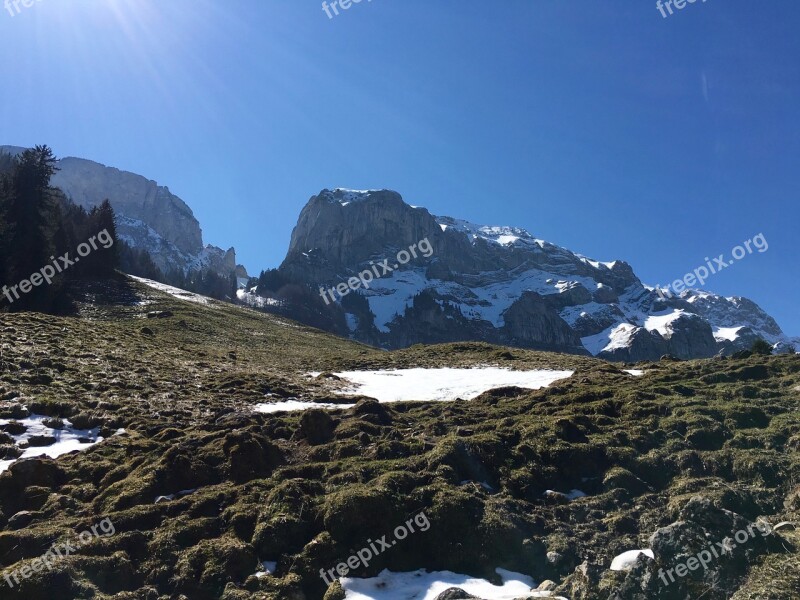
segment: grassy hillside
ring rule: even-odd
[[[497,566],[559,583],[559,592],[572,600],[595,598],[791,599],[800,597],[799,539],[789,526],[763,539],[755,539],[677,582],[663,586],[656,574],[761,517],[772,523],[800,520],[800,358],[788,356],[639,364],[645,375],[637,378],[597,359],[464,343],[384,352],[324,334],[289,321],[220,303],[194,304],[130,282],[89,284],[75,290],[80,316],[0,315],[0,418],[22,418],[26,410],[98,428],[106,440],[74,455],[17,462],[0,477],[0,563],[7,573],[30,564],[56,541],[66,541],[107,517],[116,531],[11,587],[0,579],[0,598],[48,599],[318,599],[327,592],[318,570],[330,568],[424,509],[431,526],[381,555],[355,576],[371,576],[382,570],[446,569],[492,579]],[[348,410],[269,414],[253,413],[255,403],[284,398],[331,402],[337,382],[331,377],[312,378],[306,373],[361,369],[488,364],[515,368],[575,369],[575,375],[544,390],[500,389],[468,402],[379,404],[369,399]],[[679,520],[682,524],[659,534],[657,563],[642,561],[629,573],[608,571],[612,558],[623,551],[651,547],[650,535]],[[254,577],[259,561],[277,561],[275,576]],[[565,492],[578,488],[588,496],[571,501],[545,490]],[[186,490],[195,492],[156,503],[156,498]],[[339,596],[335,584],[326,595],[329,600]]]

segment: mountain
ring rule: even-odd
[[[148,251],[156,265],[165,273],[176,270],[187,272],[209,269],[222,275],[228,275],[237,269],[234,249],[225,250],[211,245],[204,245],[200,225],[189,206],[166,188],[142,176],[79,158],[67,157],[59,160],[57,166],[59,170],[50,181],[52,185],[59,188],[76,204],[88,210],[109,199],[118,217],[118,233],[120,238],[134,248]],[[26,149],[13,146],[0,146],[0,152],[16,155]]]
[[[727,354],[750,347],[757,338],[785,346],[789,341],[773,318],[752,301],[739,297],[726,298],[701,290],[688,290],[673,298],[641,282],[629,264],[620,260],[605,262],[593,260],[540,239],[517,227],[480,226],[456,218],[432,216],[426,209],[407,205],[398,193],[387,190],[358,191],[339,189],[325,190],[308,200],[293,231],[288,253],[279,270],[288,280],[312,285],[329,304],[333,297],[345,313],[350,338],[387,348],[399,348],[415,344],[475,340],[520,347],[591,355],[617,361],[655,360],[666,353],[684,359]],[[381,275],[341,297],[338,292],[322,293],[370,270]],[[398,254],[416,244],[416,248],[431,247],[431,253],[420,252],[404,266],[397,260]],[[388,259],[390,272],[375,267]]]

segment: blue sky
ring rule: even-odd
[[[364,0],[330,20],[317,0],[39,0],[13,16],[0,10],[2,145],[50,144],[59,156],[80,156],[144,175],[169,187],[194,209],[208,243],[235,248],[251,273],[280,264],[299,212],[309,197],[326,187],[395,188],[409,203],[478,223],[522,226],[536,236],[600,260],[626,259],[644,282],[666,284],[761,232],[769,242],[769,251],[752,254],[710,279],[705,287],[720,294],[748,296],[770,312],[789,335],[800,335],[797,235],[800,143],[800,40],[796,34],[800,4],[728,0],[697,1],[665,19],[650,0],[623,3],[592,0],[508,0],[493,3],[470,0]]]

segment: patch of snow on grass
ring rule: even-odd
[[[55,458],[71,452],[84,450],[99,442],[103,441],[103,437],[98,436],[98,428],[86,430],[74,429],[68,420],[62,418],[64,429],[54,429],[46,426],[42,422],[50,418],[44,415],[31,414],[28,418],[14,420],[0,419],[0,426],[8,425],[12,421],[26,426],[26,430],[22,433],[17,435],[10,434],[17,446],[35,436],[53,436],[56,441],[52,444],[44,446],[32,446],[25,449],[20,457],[15,459],[0,460],[0,473],[6,470],[17,460],[42,456]]]
[[[282,402],[274,402],[257,404],[253,409],[257,412],[265,413],[288,412],[300,411],[313,408],[332,409],[348,409],[354,407],[356,404],[341,404],[325,403],[307,402],[295,400],[287,400]]]
[[[199,304],[211,306],[211,302],[210,298],[171,286],[151,280],[134,276],[128,276],[133,279],[150,287],[157,290],[168,294],[179,299]]]
[[[449,571],[429,572],[425,570],[403,573],[396,573],[385,570],[375,577],[362,579],[354,578],[342,578],[340,582],[346,593],[346,600],[433,600],[444,591],[452,587],[457,587],[477,597],[495,600],[508,600],[530,595],[531,588],[535,586],[534,581],[528,576],[496,568],[503,581],[503,585],[497,586],[485,580],[455,573]]]
[[[481,368],[438,368],[434,369],[418,368],[398,370],[368,371],[353,371],[336,373],[336,375],[351,382],[352,386],[336,393],[351,395],[357,394],[375,398],[382,402],[415,401],[451,401],[458,398],[472,399],[489,390],[500,387],[513,386],[530,389],[537,389],[548,386],[554,382],[572,376],[574,371],[537,370],[517,371],[493,367]]]
[[[639,377],[644,375],[644,370],[634,369],[629,369],[625,370],[622,370],[626,373],[636,377]]]

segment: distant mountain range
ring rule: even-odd
[[[430,241],[432,254],[415,259],[340,299],[351,338],[391,349],[415,344],[475,340],[536,349],[586,354],[617,361],[653,360],[669,353],[678,358],[708,357],[748,349],[760,337],[782,350],[791,342],[775,321],[755,303],[743,297],[722,297],[705,291],[689,290],[673,298],[663,297],[653,288],[642,283],[626,261],[598,262],[537,238],[520,228],[482,226],[449,217],[436,217],[423,208],[407,205],[398,193],[386,190],[362,191],[324,190],[307,203],[292,234],[289,252],[279,270],[290,281],[301,281],[317,288],[333,288],[388,258],[396,268],[396,255],[421,239]]]
[[[705,291],[689,290],[669,299],[641,282],[626,261],[598,262],[537,238],[520,228],[476,225],[456,218],[432,216],[426,209],[408,205],[396,191],[324,190],[311,198],[301,212],[285,259],[267,283],[254,287],[243,266],[237,265],[235,251],[204,245],[200,225],[187,204],[164,187],[144,177],[83,159],[62,158],[52,182],[77,204],[88,209],[108,198],[117,213],[119,237],[133,248],[146,250],[163,273],[213,271],[225,277],[235,273],[240,284],[239,301],[259,309],[279,313],[377,347],[396,348],[417,344],[475,340],[518,347],[591,355],[618,361],[653,360],[667,354],[680,358],[708,357],[748,349],[760,337],[782,352],[800,340],[787,338],[773,318],[752,301],[742,297],[723,297]],[[342,286],[367,269],[375,274],[368,286],[342,294],[323,292]],[[403,265],[397,255],[424,240],[430,245],[431,253],[420,253]],[[0,145],[0,152],[18,154],[24,148]]]
[[[76,204],[88,210],[108,198],[117,214],[118,236],[132,247],[148,251],[156,265],[165,273],[176,270],[187,272],[209,269],[225,276],[237,270],[234,247],[226,250],[203,243],[201,228],[191,209],[183,200],[155,182],[142,176],[80,158],[68,157],[59,160],[57,166],[59,170],[50,181],[52,185],[59,188]],[[26,149],[14,146],[0,146],[0,151],[15,155]],[[239,270],[240,277],[244,270],[242,266]]]

